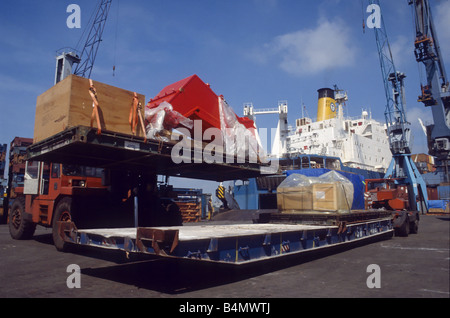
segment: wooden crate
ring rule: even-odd
[[[278,210],[282,212],[282,213],[286,212],[293,213],[293,211],[299,211],[312,210],[313,206],[312,194],[312,190],[310,186],[305,187],[295,187],[277,188],[277,204]]]
[[[338,183],[332,183],[328,184],[322,183],[313,184],[313,189],[312,193],[313,199],[313,210],[318,211],[330,211],[334,212],[343,211],[349,211],[351,208],[347,202],[343,186]]]
[[[33,142],[38,142],[64,130],[67,128],[78,126],[90,126],[93,109],[93,101],[89,92],[90,84],[88,79],[74,75],[70,75],[65,79],[54,86],[42,94],[37,99],[34,133],[34,137]],[[130,110],[133,104],[134,92],[129,91],[95,81],[92,81],[96,90],[99,104],[99,116],[102,130],[112,131],[132,135],[132,129],[129,123]],[[138,93],[138,98],[143,107],[145,106],[145,96]],[[140,126],[136,127],[136,136],[143,136],[142,128]],[[97,127],[97,123],[94,118],[93,127]]]

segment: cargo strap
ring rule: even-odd
[[[346,232],[347,230],[347,222],[345,221],[339,221],[338,224],[338,230],[337,234],[341,234]]]
[[[94,86],[93,82],[90,78],[89,81],[90,85],[89,92],[93,101],[93,111],[91,116],[91,120],[90,125],[92,129],[93,125],[94,118],[96,119],[97,127],[97,134],[101,134],[101,126],[98,108],[99,108],[99,104],[96,90]]]
[[[140,123],[141,127],[145,142],[146,140],[147,142],[144,122],[141,110],[142,110],[142,103],[140,103],[136,92],[134,92],[134,95],[132,105],[130,109],[129,119],[129,123],[131,126],[133,135],[136,135],[136,127],[138,124],[138,120]]]
[[[137,95],[138,94],[134,93],[132,105],[130,109],[129,119],[129,123],[131,126],[132,132],[134,136],[136,133],[136,127],[138,123],[138,108],[139,102],[137,98]]]

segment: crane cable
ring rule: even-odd
[[[365,19],[364,4],[364,0],[361,0],[361,4],[362,16],[362,22],[363,34],[365,34]]]
[[[119,15],[120,9],[119,11],[120,2],[121,1],[117,0],[117,7],[116,20],[116,24],[114,41],[114,45],[113,62],[113,77],[115,76],[116,64],[117,47],[118,29],[119,19]]]

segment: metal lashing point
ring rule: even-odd
[[[250,251],[249,253],[250,247],[248,246],[244,247],[239,247],[238,252],[244,260],[250,260]]]
[[[283,241],[281,244],[281,254],[284,253],[289,253],[290,251],[290,242],[288,239],[287,241]]]
[[[207,251],[207,253],[211,253],[219,251],[218,250],[218,239],[216,238],[211,238]]]
[[[272,253],[272,249],[271,234],[269,233],[265,235],[263,243],[263,248],[267,256],[270,256]]]

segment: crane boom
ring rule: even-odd
[[[56,84],[71,74],[75,64],[76,66],[73,74],[83,77],[90,78],[91,74],[97,54],[100,42],[102,41],[102,37],[112,0],[101,0],[98,6],[85,43],[81,53],[74,49],[70,48],[63,48],[57,53],[56,60],[56,68],[54,85]]]
[[[380,16],[380,27],[374,28],[384,87],[387,104],[386,102],[385,116],[389,143],[392,154],[392,161],[385,175],[385,179],[390,178],[395,178],[398,185],[406,185],[410,188],[409,197],[409,206],[411,209],[428,210],[426,185],[420,173],[411,158],[411,135],[410,124],[407,120],[406,115],[406,104],[404,86],[404,79],[406,76],[396,70],[384,22],[382,13]],[[380,4],[378,0],[369,0],[371,5],[375,5],[380,9]],[[417,199],[423,203],[417,206]]]
[[[392,154],[411,153],[411,143],[410,124],[407,120],[406,115],[406,102],[404,96],[404,79],[406,75],[397,71],[394,62],[384,22],[383,15],[381,15],[381,28],[374,28],[382,75],[386,100],[385,117],[388,133],[389,143]],[[369,1],[373,4],[379,5],[379,1]]]
[[[92,70],[96,57],[98,51],[99,45],[102,40],[102,36],[105,26],[112,0],[102,0],[99,6],[98,6],[96,14],[92,24],[85,44],[82,51],[80,58],[81,62],[77,66],[74,72],[75,75],[78,75],[83,77],[90,78]]]
[[[429,153],[434,156],[439,160],[447,161],[450,160],[450,97],[449,80],[446,74],[445,68],[435,26],[434,25],[429,1],[425,0],[409,0],[409,4],[413,7],[416,34],[415,45],[415,56],[418,63],[423,63],[426,73],[426,81],[425,85],[421,84],[421,94],[417,100],[421,102],[427,107],[431,108],[434,124],[427,127]]]

